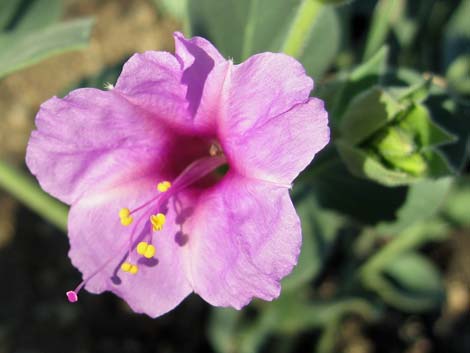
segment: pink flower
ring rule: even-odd
[[[315,154],[327,144],[329,137],[327,115],[321,100],[308,97],[314,85],[299,62],[284,54],[266,53],[253,56],[238,66],[224,59],[208,41],[199,37],[188,39],[175,33],[176,53],[150,52],[133,55],[125,65],[115,87],[107,91],[88,88],[75,90],[63,99],[53,97],[42,105],[36,119],[37,130],[32,132],[27,151],[27,165],[46,191],[71,206],[69,218],[70,259],[83,275],[84,280],[75,290],[66,293],[70,301],[76,301],[81,287],[92,293],[111,291],[125,300],[133,310],[155,317],[168,312],[194,291],[212,305],[240,308],[249,303],[253,297],[271,301],[280,294],[280,281],[296,265],[301,243],[300,222],[288,194],[293,180],[311,161]],[[225,165],[229,167],[223,177],[218,170]]]

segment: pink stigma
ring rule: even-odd
[[[66,294],[67,298],[70,303],[73,303],[78,301],[78,296],[76,292],[74,291],[70,291],[66,292]]]

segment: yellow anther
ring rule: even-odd
[[[149,259],[153,257],[155,255],[156,251],[156,250],[154,246],[146,242],[140,242],[137,246],[137,253]]]
[[[146,242],[139,242],[137,246],[136,250],[138,254],[143,255],[145,252],[148,246],[148,243]]]
[[[132,264],[128,262],[123,262],[121,266],[121,270],[125,272],[129,272],[132,267]]]
[[[121,269],[122,271],[127,272],[131,274],[136,274],[138,271],[138,269],[137,265],[132,264],[128,262],[124,262],[123,264],[122,262]]]
[[[157,187],[158,191],[162,192],[166,192],[171,186],[171,183],[168,181],[164,181],[159,183],[158,183]]]
[[[149,245],[146,250],[143,256],[148,259],[153,258],[154,254],[155,256],[156,251],[155,247],[153,245]]]
[[[151,216],[150,219],[153,229],[153,231],[158,231],[162,230],[163,226],[164,225],[166,220],[166,216],[164,214],[160,213]]]
[[[135,275],[138,271],[138,266],[136,265],[132,265],[129,271],[129,273]]]
[[[130,225],[133,221],[133,217],[130,214],[130,210],[127,208],[123,208],[119,211],[119,215],[120,219],[122,225],[126,226]]]

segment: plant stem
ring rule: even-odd
[[[322,9],[324,5],[318,1],[312,0],[303,0],[299,7],[296,15],[282,47],[282,51],[287,54],[297,58],[302,54],[302,51],[315,21]]]
[[[67,228],[67,221],[68,207],[44,193],[40,187],[33,180],[14,168],[2,161],[0,161],[0,186],[28,207],[65,232]]]

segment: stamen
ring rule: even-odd
[[[121,266],[121,270],[124,272],[127,272],[131,274],[136,274],[138,271],[138,266],[134,264],[132,264],[128,262],[123,262]]]
[[[158,231],[162,230],[163,226],[164,225],[166,220],[166,216],[162,213],[156,213],[158,214],[153,215],[150,217],[150,221],[152,225],[153,231]]]
[[[152,205],[153,209],[159,211],[162,205],[179,192],[207,175],[222,165],[227,162],[223,152],[220,147],[215,145],[212,149],[211,157],[204,157],[195,161],[188,166],[181,173],[172,183],[168,181],[163,181],[157,184],[157,189],[160,193],[138,207],[132,210],[125,208],[120,209],[119,216],[122,225],[128,226],[134,223],[133,214]],[[147,214],[139,216],[134,225],[131,233],[129,239],[117,253],[122,255],[122,253],[128,246],[127,260],[120,265],[120,270],[134,275],[138,273],[139,269],[137,265],[131,260],[131,255],[134,248],[139,255],[149,259],[155,256],[156,250],[154,246],[148,242],[143,241],[134,247],[134,237],[142,221],[148,219],[149,212],[144,212]],[[119,255],[114,254],[104,261],[92,274],[82,280],[78,286],[73,290],[67,291],[66,295],[69,302],[73,303],[78,301],[78,295],[81,289],[94,277],[108,266]],[[150,216],[150,221],[153,231],[158,231],[162,230],[167,218],[164,213],[157,213]],[[151,240],[152,234],[151,232],[149,240]]]
[[[78,296],[76,292],[74,291],[67,291],[66,294],[67,298],[70,303],[74,303],[78,301]]]
[[[218,143],[212,143],[209,149],[209,154],[211,157],[222,156],[224,155],[223,151],[221,147]]]
[[[164,181],[159,183],[158,183],[157,187],[158,191],[162,192],[166,192],[171,186],[171,183],[168,181]]]
[[[140,242],[137,246],[137,253],[143,256],[148,259],[152,258],[155,255],[156,251],[155,247],[153,245],[146,242]]]
[[[129,214],[131,214],[130,210],[127,208],[123,208],[119,211],[119,215],[121,223],[121,224],[125,226],[129,226],[133,221],[133,217]]]

